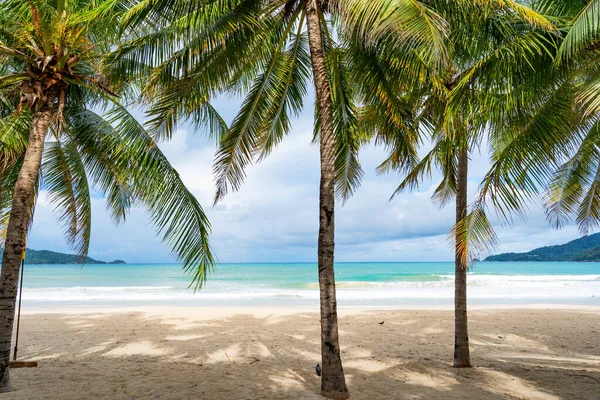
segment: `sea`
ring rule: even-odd
[[[178,264],[72,265],[25,265],[22,306],[26,309],[96,307],[103,308],[153,306],[207,306],[262,307],[319,306],[317,263],[233,263],[217,265],[214,273],[210,274],[204,287],[196,291],[190,287],[191,279]],[[600,306],[600,263],[550,262],[478,262],[471,267],[468,276],[468,300],[470,305],[491,306],[534,305],[585,305]],[[454,291],[454,264],[450,262],[416,262],[362,263],[335,263],[338,307],[406,308],[452,307]]]

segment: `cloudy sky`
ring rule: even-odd
[[[293,131],[266,160],[247,169],[247,180],[239,192],[231,194],[215,208],[211,207],[215,191],[211,166],[216,147],[198,131],[183,125],[171,142],[161,144],[162,149],[180,173],[188,188],[196,195],[209,217],[213,228],[211,243],[220,262],[294,262],[315,261],[317,252],[319,163],[317,147],[311,145],[312,129],[312,100],[307,100],[307,111],[293,122]],[[361,152],[361,160],[365,174],[361,187],[345,205],[338,205],[336,212],[336,261],[450,261],[453,257],[446,233],[453,224],[454,209],[452,205],[440,209],[430,202],[431,193],[439,181],[439,176],[433,176],[431,181],[426,181],[418,191],[389,199],[399,182],[399,177],[393,174],[382,176],[375,175],[375,168],[385,157],[384,149],[368,146]],[[102,260],[123,259],[131,263],[170,262],[174,259],[165,245],[158,239],[143,210],[133,209],[125,225],[115,226],[106,212],[103,199],[93,199],[93,229],[90,256]],[[570,226],[558,231],[550,229],[544,219],[543,210],[532,209],[527,222],[518,221],[510,228],[497,227],[500,240],[495,252],[525,251],[544,245],[563,243],[579,236],[576,227]],[[69,252],[51,205],[42,192],[37,208],[28,248]],[[472,195],[489,165],[485,154],[474,154],[470,163],[469,187]],[[231,120],[239,107],[239,101],[221,98],[215,105],[227,120]]]

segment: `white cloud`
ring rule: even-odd
[[[215,190],[212,169],[215,146],[185,130],[178,131],[171,142],[161,144],[161,148],[177,169],[185,183],[205,208],[213,228],[212,245],[221,262],[270,261],[316,261],[319,170],[318,148],[311,144],[312,121],[307,117],[294,122],[295,129],[268,158],[247,170],[247,177],[240,191],[229,195],[215,207],[211,207]],[[436,261],[453,259],[452,251],[446,235],[453,223],[454,209],[452,203],[442,209],[433,205],[430,198],[440,176],[434,174],[431,182],[425,182],[420,191],[400,195],[388,201],[400,180],[396,175],[377,176],[373,171],[384,158],[384,149],[368,147],[360,155],[366,173],[362,185],[352,199],[336,209],[336,260],[341,261]],[[93,199],[93,230],[90,256],[106,260],[121,258],[129,262],[167,262],[172,260],[168,249],[155,235],[142,210],[133,210],[126,223],[115,227],[106,212],[102,199]],[[551,230],[544,220],[543,212],[541,208],[533,210],[527,222],[517,221],[512,229],[499,228],[500,243],[497,251],[525,251],[543,245],[562,243],[578,236],[574,226],[558,231]],[[37,209],[29,247],[40,249],[68,250],[47,200],[42,194]],[[489,164],[484,154],[475,154],[471,161],[469,190],[472,195]]]

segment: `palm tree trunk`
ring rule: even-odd
[[[45,135],[51,121],[53,106],[53,99],[49,96],[41,100],[34,115],[27,148],[22,166],[14,189],[12,207],[7,231],[0,278],[0,392],[6,392],[11,390],[9,367],[13,326],[17,293],[17,284],[19,276],[19,269],[24,242],[28,227],[32,205],[42,157]]]
[[[335,173],[335,143],[331,92],[326,68],[321,33],[318,4],[318,0],[307,0],[305,6],[312,67],[317,99],[320,110],[320,162],[321,166],[319,231],[318,244],[318,264],[320,296],[322,369],[321,394],[326,397],[336,399],[345,399],[349,397],[349,393],[346,383],[340,355],[334,268],[334,217],[335,195],[334,187]]]
[[[471,366],[468,334],[467,313],[467,267],[466,258],[461,252],[457,243],[455,247],[455,338],[454,361],[454,367],[462,368]],[[457,170],[456,214],[456,223],[458,223],[467,216],[467,187],[468,165],[468,145],[463,145],[459,150],[459,156]]]

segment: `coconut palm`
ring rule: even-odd
[[[412,170],[406,172],[404,179],[393,195],[418,187],[422,179],[430,175],[433,168],[437,166],[442,172],[442,180],[432,197],[440,207],[454,199],[456,208],[455,225],[452,230],[455,256],[455,326],[454,367],[471,367],[469,344],[467,310],[467,270],[471,259],[477,251],[495,241],[495,236],[482,204],[476,204],[471,213],[468,213],[468,162],[470,152],[480,146],[491,123],[506,112],[504,98],[514,85],[523,78],[524,71],[549,62],[548,49],[553,43],[546,31],[554,29],[552,24],[539,14],[515,2],[474,2],[469,4],[456,2],[432,1],[430,7],[442,15],[449,25],[448,47],[450,54],[446,68],[432,75],[424,89],[420,118],[426,122],[433,147]],[[386,171],[393,167],[386,162],[380,166],[380,171]]]
[[[111,71],[112,65],[103,62],[103,58],[118,42],[120,15],[127,10],[127,1],[63,1],[10,0],[0,3],[0,76],[0,203],[0,227],[6,232],[0,280],[0,391],[10,391],[9,361],[20,258],[24,248],[24,239],[31,224],[37,193],[46,190],[64,226],[66,237],[81,256],[87,255],[91,233],[91,192],[105,194],[107,207],[116,223],[124,221],[132,206],[142,206],[147,210],[151,221],[194,280],[194,285],[201,285],[213,263],[208,241],[209,224],[201,207],[148,133],[125,108],[125,101],[136,88],[115,84],[107,78],[127,71]]]
[[[150,60],[156,67],[151,73],[145,93],[153,101],[150,106],[151,124],[158,136],[170,137],[178,120],[188,118],[197,123],[215,123],[208,101],[216,94],[226,92],[245,96],[241,109],[220,141],[214,167],[217,185],[216,202],[241,186],[246,166],[267,156],[290,130],[290,115],[301,113],[311,75],[316,93],[315,112],[315,140],[320,144],[321,168],[318,255],[321,313],[322,395],[333,398],[347,398],[348,394],[340,354],[334,268],[334,230],[335,194],[345,200],[358,184],[362,173],[357,156],[362,141],[370,136],[374,118],[384,118],[388,127],[397,130],[396,141],[410,133],[410,110],[395,91],[396,86],[385,79],[382,66],[376,62],[385,58],[377,46],[383,42],[395,42],[407,58],[390,60],[407,66],[408,60],[437,64],[444,54],[441,44],[444,22],[434,13],[417,1],[316,0],[160,1],[141,1],[128,15],[129,25],[146,31],[141,35],[128,31],[133,37],[115,53],[115,58],[130,66],[142,66]],[[167,22],[160,26],[143,23],[150,20]],[[357,75],[358,71],[368,72],[368,77]],[[368,54],[381,54],[371,60]]]

